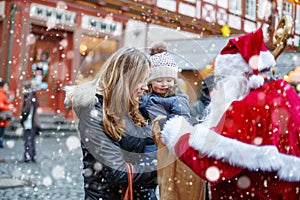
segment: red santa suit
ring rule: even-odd
[[[167,122],[162,132],[163,139],[168,147],[186,164],[197,174],[202,178],[211,182],[210,187],[211,195],[212,199],[284,199],[288,200],[293,199],[300,199],[300,98],[291,86],[286,82],[282,80],[274,80],[263,84],[256,82],[256,86],[241,100],[236,100],[232,102],[215,127],[211,128],[206,127],[200,124],[193,127],[180,117],[175,117]],[[223,49],[230,48],[232,54],[242,51],[238,42],[243,43],[244,36],[230,40],[229,45]],[[261,39],[262,35],[261,29],[251,34]],[[264,70],[264,66],[259,66],[258,71]],[[278,152],[275,152],[271,147],[277,148]],[[242,55],[244,60],[249,61],[243,54]],[[246,35],[247,42],[249,42],[249,35]],[[236,50],[231,50],[233,46]],[[251,148],[247,144],[253,145]]]

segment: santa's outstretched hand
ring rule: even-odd
[[[161,133],[162,140],[172,152],[195,171],[199,175],[204,174],[207,179],[207,170],[215,165],[211,163],[217,163],[218,169],[222,169],[223,175],[218,176],[218,179],[208,181],[221,181],[222,178],[230,178],[237,174],[243,167],[251,171],[266,171],[270,172],[274,171],[278,172],[279,179],[290,181],[300,181],[300,173],[295,173],[300,171],[300,158],[279,153],[275,145],[271,145],[257,146],[241,142],[237,140],[225,137],[206,127],[200,124],[193,126],[182,117],[180,116],[175,116],[175,117],[167,121]],[[198,159],[199,161],[197,167],[195,164]],[[291,165],[286,165],[286,163],[294,163]],[[192,165],[190,161],[196,161]],[[231,171],[227,173],[224,169]],[[225,165],[223,169],[222,165]]]

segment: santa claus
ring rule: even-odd
[[[214,75],[217,79],[216,87],[212,94],[212,100],[210,106],[210,113],[201,125],[192,126],[182,117],[177,116],[167,121],[162,131],[162,140],[172,152],[202,178],[210,182],[211,199],[300,199],[300,98],[291,86],[286,81],[273,79],[272,69],[276,65],[274,57],[267,49],[263,41],[263,34],[261,29],[256,31],[236,38],[232,38],[216,58]],[[270,151],[274,147],[278,152]]]

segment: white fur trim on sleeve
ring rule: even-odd
[[[237,166],[249,169],[250,170],[256,170],[269,171],[278,170],[283,164],[282,160],[279,157],[278,149],[274,146],[257,146],[248,144],[229,138],[220,135],[204,126],[200,124],[196,126],[196,131],[190,136],[189,143],[194,149],[199,151],[201,155],[211,157],[225,161],[234,166]]]
[[[162,140],[174,154],[174,146],[182,135],[187,133],[191,133],[189,140],[189,145],[200,153],[200,157],[204,156],[213,157],[213,158],[227,162],[231,165],[245,168],[253,171],[257,170],[266,171],[277,171],[279,179],[292,182],[296,181],[300,181],[300,158],[298,157],[279,153],[276,147],[272,145],[260,146],[252,145],[238,141],[237,140],[225,137],[213,131],[201,124],[194,126],[190,125],[184,117],[180,116],[175,116],[175,117],[167,121],[162,132]]]
[[[69,107],[73,107],[74,108],[82,106],[88,106],[93,104],[98,101],[95,95],[96,93],[96,83],[95,85],[93,81],[89,81],[84,83],[83,84],[70,86],[65,86],[64,89],[66,93],[66,98],[65,96],[64,104]]]
[[[74,94],[74,90],[75,86],[65,86],[64,88],[66,95],[65,94],[64,105],[68,108],[72,108],[72,101]]]
[[[175,154],[174,147],[174,146],[180,137],[185,134],[193,132],[193,126],[183,117],[179,116],[175,116],[167,121],[164,126],[163,130],[161,132],[162,142],[165,143],[169,150],[170,148],[171,152]]]
[[[300,180],[300,158],[298,157],[284,154],[280,154],[280,158],[283,160],[284,164],[278,172],[278,174],[279,178],[287,181],[294,182],[299,182]]]

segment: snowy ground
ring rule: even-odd
[[[81,155],[81,150],[78,144],[79,141],[76,134],[63,137],[46,137],[40,136],[36,138],[37,159],[36,163],[22,163],[22,158],[24,149],[23,142],[21,138],[6,139],[6,147],[0,150],[0,157],[4,157],[6,161],[0,164],[0,199],[10,200],[27,199],[29,200],[34,199],[63,200],[61,199],[76,200],[83,199],[83,179],[81,174],[82,170]]]

